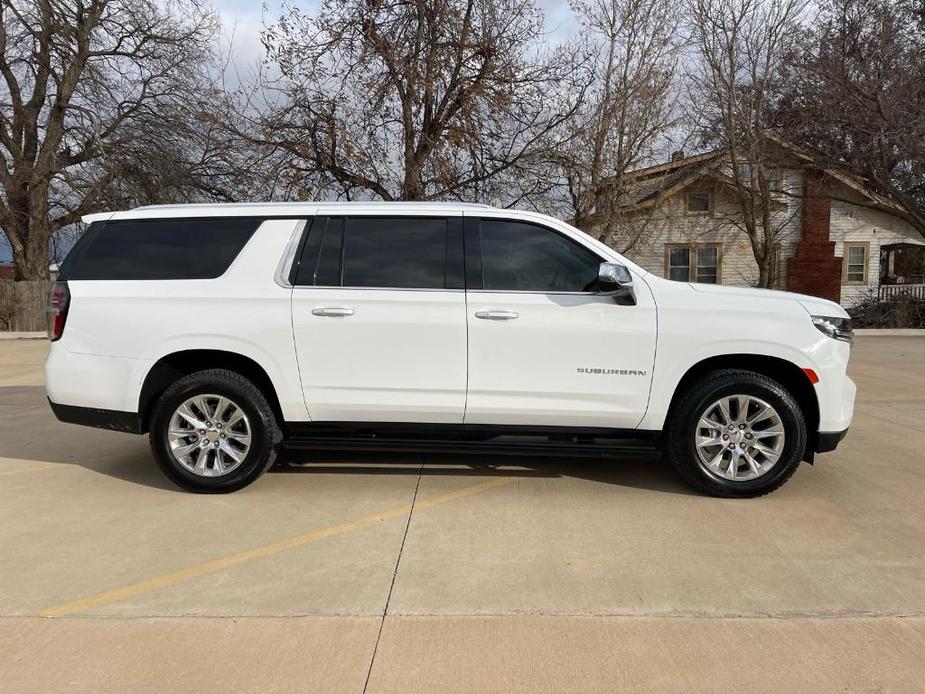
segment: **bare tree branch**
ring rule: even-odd
[[[725,176],[738,208],[736,217],[725,222],[738,225],[748,238],[759,270],[758,286],[771,287],[777,283],[777,250],[788,229],[789,222],[774,212],[776,198],[775,181],[781,162],[780,154],[766,136],[769,114],[773,104],[775,86],[780,77],[788,41],[797,32],[807,6],[806,0],[687,0],[693,40],[700,59],[700,69],[694,75],[691,103],[697,105],[693,115],[705,142],[724,151],[726,160]]]
[[[189,171],[190,151],[203,152],[202,130],[188,112],[200,110],[194,97],[204,91],[204,65],[209,58],[216,17],[196,3],[150,0],[0,0],[0,183],[0,226],[10,245],[18,279],[38,279],[47,276],[49,241],[54,232],[102,205],[138,200],[139,187],[164,182],[166,171],[176,178],[180,171]],[[197,189],[195,182],[187,178],[182,185],[185,196]],[[174,146],[186,135],[182,153]],[[162,165],[160,172],[150,167],[155,161]]]
[[[226,118],[235,135],[286,154],[288,170],[305,175],[310,189],[334,196],[406,199],[517,197],[498,183],[503,177],[510,181],[550,133],[573,113],[583,93],[574,83],[570,57],[565,51],[544,54],[539,47],[543,19],[531,0],[352,0],[324,4],[316,15],[308,16],[295,7],[285,8],[283,16],[265,28],[263,39],[270,58],[282,77],[261,87],[264,103],[257,114]],[[239,94],[238,99],[254,106],[255,101]]]

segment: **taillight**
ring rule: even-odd
[[[64,328],[70,301],[70,295],[66,281],[58,281],[53,283],[49,296],[48,319],[48,336],[51,341],[58,340],[62,335]]]

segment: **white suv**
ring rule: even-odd
[[[197,492],[230,492],[251,483],[271,465],[280,446],[320,449],[351,448],[606,456],[660,447],[686,481],[709,495],[745,497],[767,493],[784,483],[803,460],[836,447],[851,421],[856,386],[846,375],[851,339],[850,321],[841,307],[826,300],[781,292],[670,281],[658,278],[568,224],[543,215],[474,205],[413,203],[277,204],[159,206],[89,216],[89,228],[65,261],[51,295],[51,348],[45,369],[50,406],[61,421],[140,433],[148,432],[157,463],[176,484]]]

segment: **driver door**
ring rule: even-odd
[[[647,286],[637,280],[636,305],[620,305],[611,297],[594,292],[600,264],[609,260],[554,229],[524,221],[486,217],[466,220],[466,254],[468,350],[468,391],[464,422],[468,424],[635,428],[643,417],[647,405],[656,341],[656,310]]]

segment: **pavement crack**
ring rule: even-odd
[[[381,616],[376,639],[366,676],[362,694],[366,694],[382,633],[385,619],[387,615],[399,568],[405,543],[414,511],[420,483],[427,455],[423,453],[414,489],[411,504],[396,560],[388,593]]]

